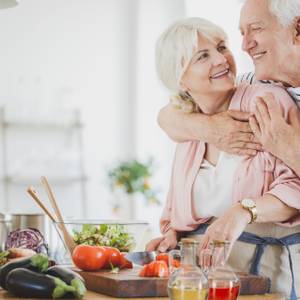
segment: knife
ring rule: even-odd
[[[151,252],[146,251],[143,251],[139,252],[130,252],[125,255],[125,258],[129,261],[135,264],[140,265],[142,266],[151,262],[155,260],[158,253],[159,252],[153,251],[149,251]]]

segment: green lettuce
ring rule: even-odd
[[[124,225],[114,224],[112,225],[108,224],[94,225],[86,224],[82,226],[81,231],[74,231],[73,239],[76,244],[83,244],[95,246],[106,246],[118,248],[122,252],[127,252],[133,249],[135,245],[135,241],[133,237],[126,229]]]

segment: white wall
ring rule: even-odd
[[[0,11],[0,105],[4,104],[17,109],[21,115],[23,110],[29,110],[33,116],[39,111],[58,109],[80,108],[82,115],[82,120],[85,125],[83,133],[85,169],[88,176],[86,208],[88,217],[104,219],[113,217],[109,200],[111,196],[107,187],[105,176],[107,170],[116,160],[136,156],[143,160],[152,155],[156,161],[156,174],[152,182],[161,189],[160,199],[164,202],[167,191],[174,145],[158,127],[156,123],[157,112],[168,100],[168,94],[156,78],[154,63],[154,48],[157,37],[173,20],[187,16],[199,16],[207,18],[223,26],[228,33],[231,40],[231,45],[237,59],[240,72],[251,70],[251,66],[240,51],[240,38],[238,30],[238,18],[240,6],[238,0],[150,0],[22,0],[17,7]],[[75,191],[67,196],[58,188],[57,194],[66,215],[80,216],[82,212],[79,205],[74,204],[79,198]],[[151,222],[153,231],[158,234],[158,220],[162,207],[137,205],[138,219],[145,219]],[[17,206],[12,202],[9,207],[20,210],[37,210],[36,205],[27,198],[26,203],[21,199],[16,199]],[[0,198],[0,210],[4,200]]]
[[[29,108],[34,116],[35,111],[57,108],[62,109],[77,107],[81,110],[84,127],[84,136],[86,171],[88,175],[88,201],[86,205],[89,217],[102,218],[110,217],[110,206],[107,200],[109,196],[103,184],[106,166],[117,158],[132,154],[133,140],[128,132],[131,128],[128,121],[133,119],[129,107],[132,90],[131,75],[134,61],[131,55],[132,43],[135,39],[132,27],[132,18],[136,6],[134,0],[90,0],[86,1],[78,0],[66,1],[56,0],[46,1],[24,0],[14,9],[0,10],[0,34],[1,38],[0,73],[0,103],[16,107],[20,110]],[[70,212],[74,199],[62,199],[61,201],[67,215],[79,215],[80,211]],[[27,210],[33,210],[35,206],[31,205]],[[60,199],[64,196],[57,195]]]

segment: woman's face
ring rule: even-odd
[[[198,104],[202,96],[218,95],[221,91],[225,93],[233,89],[236,75],[236,68],[234,59],[232,53],[227,47],[224,40],[219,39],[212,41],[201,35],[198,35],[198,46],[197,46],[186,70],[182,77],[180,82],[182,90],[188,92]]]

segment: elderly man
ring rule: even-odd
[[[300,176],[300,121],[295,110],[290,112],[288,125],[282,117],[279,108],[273,100],[271,95],[267,95],[263,99],[259,99],[255,118],[248,114],[236,111],[229,111],[210,116],[197,113],[191,114],[185,114],[169,105],[160,110],[158,121],[160,125],[173,140],[180,142],[187,140],[201,140],[213,144],[222,151],[243,155],[255,155],[262,147],[282,160]],[[243,36],[243,48],[251,57],[255,66],[255,76],[257,80],[270,80],[279,81],[286,85],[288,91],[300,107],[300,0],[247,0],[241,10],[240,23],[240,29]],[[252,82],[253,78],[249,74],[242,79]]]
[[[288,124],[282,117],[280,108],[275,102],[272,95],[266,95],[257,101],[257,108],[254,117],[246,113],[234,111],[223,112],[215,115],[205,115],[200,113],[186,114],[168,105],[161,110],[158,119],[160,125],[174,141],[181,142],[187,140],[201,140],[212,144],[223,151],[235,154],[246,155],[255,155],[262,148],[272,153],[284,162],[300,177],[300,122],[297,109],[290,111]],[[243,50],[249,54],[255,66],[255,76],[257,80],[269,80],[281,82],[290,94],[300,106],[300,82],[300,0],[246,0],[242,8],[240,18],[240,29],[243,36]],[[296,288],[300,294],[299,264],[294,264],[297,269],[295,277],[293,272],[293,259],[289,259],[290,265],[286,263],[287,259],[280,255],[285,251],[276,246],[269,250],[267,257],[262,264],[263,270],[271,279],[276,291],[283,291],[287,296],[290,275],[287,271],[290,269],[292,276],[292,287],[290,295],[291,299],[296,299]],[[243,257],[247,257],[249,251],[249,259],[236,260],[232,265],[241,269],[245,269],[250,260],[250,252],[244,245],[240,244],[235,249],[232,258],[238,258],[242,252]],[[271,203],[264,202],[257,209],[257,215],[269,215],[271,210],[276,212],[276,207],[281,207],[277,211],[281,213],[289,207],[283,207],[280,199]],[[262,222],[248,226],[246,231],[261,232],[260,236],[273,235],[272,226]],[[297,235],[295,240],[285,241],[286,251],[290,251],[287,245],[300,244],[298,227],[294,227],[289,233],[288,239]],[[223,229],[217,226],[219,222],[214,222],[210,227],[210,232],[204,235],[214,234]],[[254,261],[259,260],[266,244],[262,247],[258,247]],[[248,74],[242,78],[251,82],[254,80],[252,74]],[[229,238],[236,229],[232,226],[226,234]],[[299,258],[299,246],[291,250]],[[252,242],[256,243],[261,237],[255,237]],[[279,263],[280,265],[281,275],[277,276]],[[218,218],[223,222],[230,222],[226,219]],[[254,269],[258,271],[257,264]],[[276,222],[276,217],[272,222]]]

